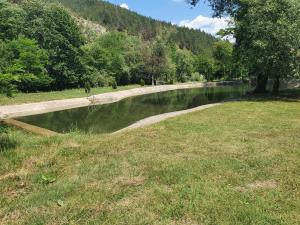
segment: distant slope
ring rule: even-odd
[[[103,34],[106,33],[106,28],[102,26],[98,23],[87,20],[81,17],[76,16],[72,15],[74,16],[77,23],[85,37],[90,41],[94,40]]]
[[[181,48],[186,48],[196,53],[202,53],[210,56],[212,53],[212,45],[217,39],[211,35],[198,30],[193,30],[186,28],[178,27],[171,24],[152,19],[153,18],[146,17],[107,2],[99,0],[57,0],[60,2],[79,16],[91,21],[96,22],[110,30],[125,31],[130,34],[142,36],[146,40],[150,40],[159,35],[166,37],[167,35],[169,41],[174,42]]]

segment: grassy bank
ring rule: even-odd
[[[30,93],[18,93],[13,97],[15,98],[9,98],[3,95],[0,95],[0,105],[8,105],[17,104],[28,103],[44,101],[57,100],[72,98],[88,97],[88,96],[105,93],[110,92],[125,90],[131,89],[133,88],[140,87],[140,85],[130,85],[126,86],[121,86],[117,88],[119,89],[112,89],[112,87],[106,87],[92,88],[91,93],[87,94],[85,93],[84,89],[74,89],[59,91],[48,92]]]
[[[73,133],[62,137],[46,138],[33,135],[9,128],[7,137],[1,139],[0,162],[0,224],[229,224],[298,224],[300,220],[300,198],[299,194],[300,178],[300,106],[299,102],[281,100],[269,101],[259,101],[251,100],[231,103],[165,121],[156,125],[116,135],[88,135]]]

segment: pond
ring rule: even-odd
[[[247,85],[235,85],[231,86],[224,86],[205,88],[184,89],[157,93],[128,98],[118,102],[104,105],[99,105],[72,109],[18,118],[20,121],[61,133],[65,133],[73,131],[80,131],[88,133],[111,133],[126,127],[142,119],[152,116],[165,113],[193,108],[202,105],[219,102],[228,99],[240,96],[246,93],[249,89]]]

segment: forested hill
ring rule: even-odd
[[[171,42],[175,42],[181,49],[185,48],[199,54],[200,53],[210,56],[212,55],[212,48],[213,44],[217,39],[211,35],[199,30],[192,30],[187,28],[175,26],[170,23],[162,22],[148,17],[142,16],[136,13],[104,1],[100,0],[59,0],[64,6],[70,9],[79,16],[92,21],[97,22],[104,26],[111,31],[125,31],[131,35],[140,36],[145,40],[151,40],[158,36],[162,36],[163,38],[167,38]]]
[[[212,36],[199,31],[181,28],[145,17],[100,0],[0,0],[0,92],[10,96],[17,91],[29,92],[55,90],[61,90],[69,88],[85,87],[88,93],[92,87],[105,86],[114,86],[132,84],[154,84],[211,80],[230,77],[234,71],[232,67],[232,46],[229,42],[219,41]]]

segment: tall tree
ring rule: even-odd
[[[184,82],[190,79],[191,76],[193,71],[193,60],[191,55],[190,52],[189,52],[185,50],[179,50],[177,51],[176,60],[176,68],[177,66],[176,72],[177,76],[177,80],[181,82]]]
[[[53,84],[56,89],[61,89],[80,86],[80,77],[86,72],[84,67],[81,63],[80,58],[81,53],[79,48],[84,42],[83,38],[74,18],[70,15],[68,11],[60,5],[55,3],[48,3],[38,0],[28,0],[21,3],[21,7],[26,13],[24,25],[25,27],[23,33],[28,37],[37,40],[41,47],[48,50],[49,54],[49,59],[48,71],[55,80]]]
[[[211,81],[214,79],[215,65],[214,61],[208,57],[203,55],[198,55],[194,60],[194,67],[197,73],[198,72],[200,74],[204,75],[204,76],[207,81]]]
[[[231,77],[232,56],[233,47],[232,44],[227,41],[218,41],[220,42],[216,42],[213,47],[213,55],[216,61],[219,68],[219,71],[222,77]]]
[[[166,47],[164,43],[161,38],[157,38],[153,43],[151,47],[151,71],[152,81],[152,85],[156,84],[157,79],[165,72],[167,61],[167,54]]]
[[[297,57],[300,47],[300,22],[299,18],[300,12],[300,1],[296,0],[208,0],[213,9],[216,16],[221,16],[225,14],[229,14],[235,22],[235,28],[226,31],[232,32],[236,39],[235,52],[236,60],[241,60],[247,68],[249,72],[257,78],[257,82],[255,92],[259,93],[266,91],[267,82],[270,77],[274,79],[273,93],[277,93],[279,88],[279,83],[281,78],[294,75],[298,67],[299,61]],[[201,0],[186,0],[189,4],[195,5]]]
[[[250,72],[257,77],[257,82],[256,93],[265,92],[268,79],[271,78],[274,80],[273,91],[276,95],[279,91],[280,79],[294,75],[294,70],[297,68],[296,63],[297,53],[300,48],[300,31],[299,17],[300,9],[300,2],[292,0],[266,0],[264,1],[255,1],[251,2],[244,11],[240,13],[238,19],[236,20],[235,37],[237,38],[236,49],[239,57],[248,67]]]

